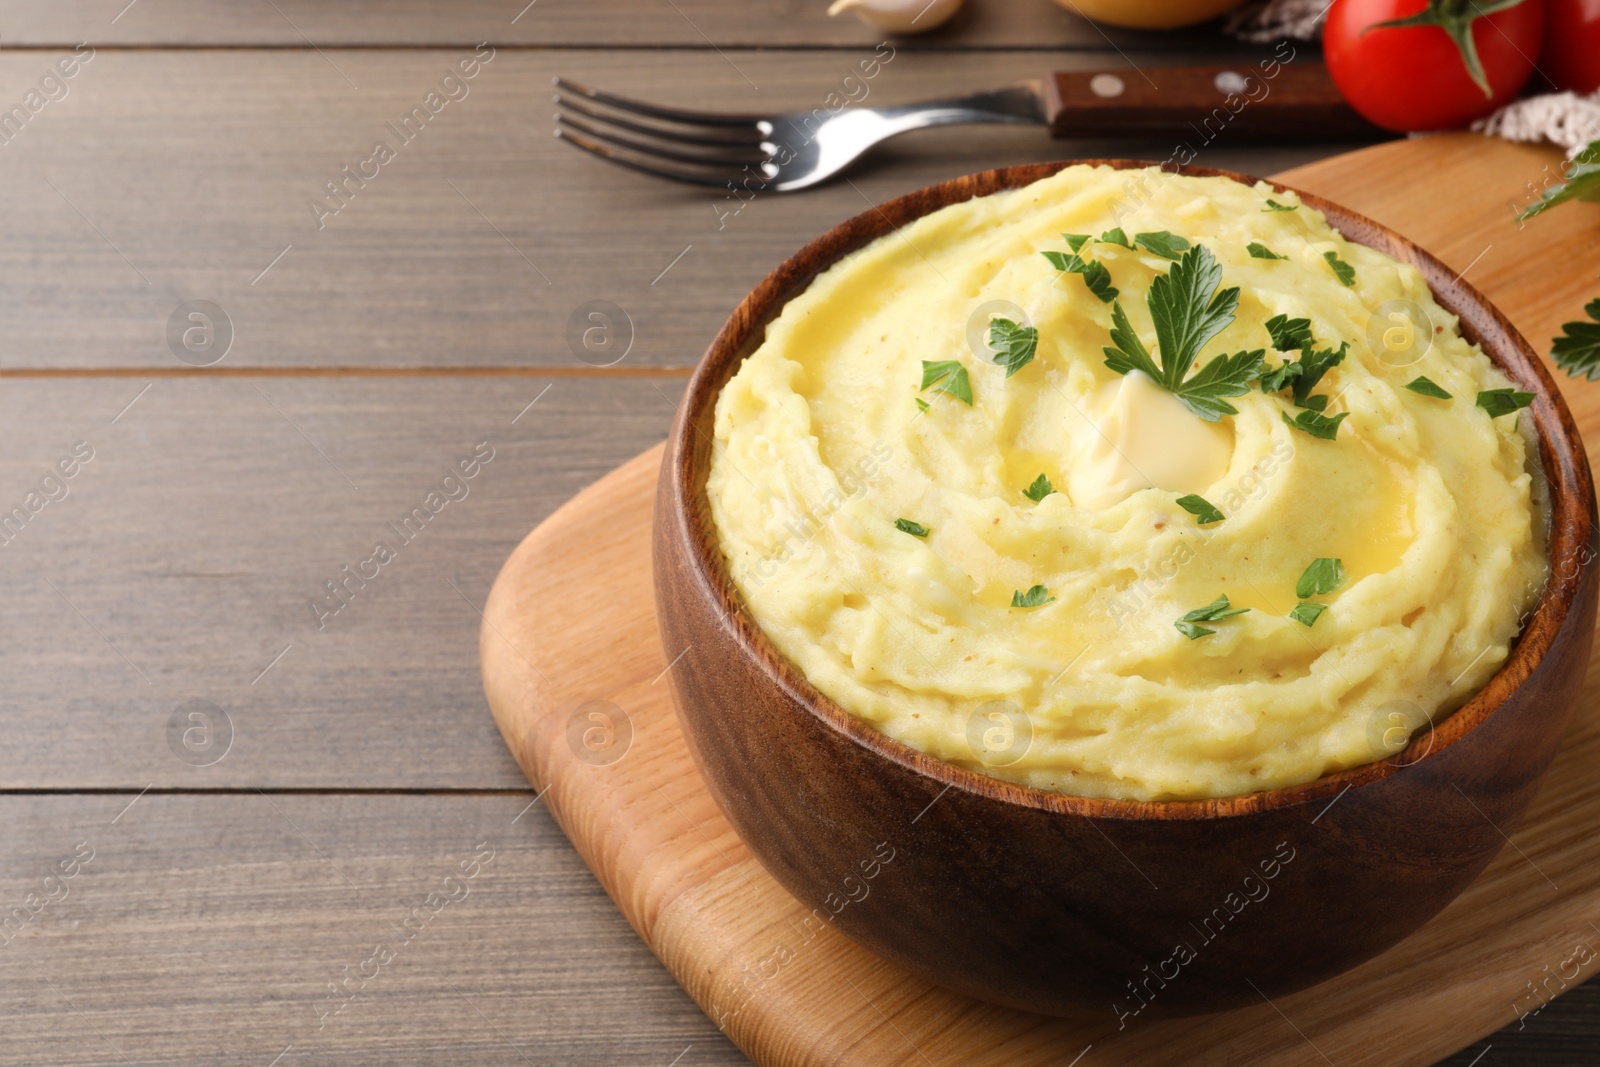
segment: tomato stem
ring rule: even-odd
[[[1428,0],[1426,8],[1416,15],[1377,23],[1362,31],[1363,35],[1373,29],[1432,26],[1442,29],[1457,47],[1467,72],[1487,98],[1492,98],[1493,92],[1483,68],[1473,38],[1473,25],[1479,18],[1519,6],[1524,0],[1486,0],[1480,3],[1473,0]]]

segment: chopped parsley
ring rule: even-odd
[[[925,413],[930,410],[930,405],[924,400],[920,398],[915,398],[915,402],[920,412]]]
[[[1209,502],[1197,494],[1190,494],[1177,498],[1176,503],[1186,511],[1195,516],[1198,525],[1205,525],[1222,521],[1225,517],[1221,511]]]
[[[1324,557],[1315,559],[1304,571],[1297,583],[1296,594],[1300,601],[1287,617],[1309,627],[1313,626],[1317,620],[1327,609],[1327,605],[1311,601],[1306,598],[1329,594],[1341,585],[1345,577],[1341,559]]]
[[[1308,627],[1313,626],[1319,617],[1327,610],[1327,606],[1313,601],[1306,600],[1299,603],[1289,612],[1288,617]]]
[[[1191,247],[1190,242],[1184,238],[1166,231],[1137,233],[1134,237],[1134,242],[1141,248],[1156,255],[1172,260],[1176,260]]]
[[[1215,633],[1214,629],[1198,625],[1202,622],[1213,622],[1249,611],[1249,608],[1231,608],[1227,594],[1220,594],[1217,599],[1204,607],[1188,612],[1173,623],[1177,630],[1191,640]]]
[[[1092,240],[1091,236],[1087,234],[1063,234],[1062,236],[1074,253],[1081,251],[1084,245]]]
[[[1188,376],[1202,348],[1233,322],[1240,295],[1238,287],[1220,288],[1222,269],[1203,245],[1190,247],[1166,273],[1155,278],[1146,299],[1158,342],[1160,366],[1136,335],[1119,302],[1113,302],[1111,344],[1103,349],[1106,366],[1120,375],[1138,369],[1174,395],[1201,419],[1214,422],[1238,411],[1224,398],[1244,395],[1264,368],[1263,350],[1216,356],[1192,377]]]
[[[919,538],[927,538],[931,531],[926,527],[911,520],[900,518],[895,520],[894,525],[897,530]]]
[[[1584,311],[1593,322],[1576,321],[1563,324],[1562,335],[1552,340],[1551,356],[1557,366],[1573,377],[1581,375],[1592,381],[1600,377],[1600,297],[1586,304]]]
[[[1343,583],[1345,576],[1341,558],[1316,558],[1304,571],[1297,583],[1296,596],[1301,599],[1330,593]]]
[[[1080,254],[1084,245],[1090,238],[1086,235],[1064,235],[1073,251],[1068,253],[1049,251],[1042,253],[1045,257],[1059,272],[1079,274],[1083,277],[1086,287],[1103,302],[1110,304],[1120,292],[1111,284],[1110,271],[1102,264],[1084,257]]]
[[[1314,344],[1310,320],[1306,318],[1290,318],[1284,314],[1278,314],[1268,319],[1264,324],[1270,336],[1272,347],[1281,352],[1299,351]]]
[[[1034,608],[1053,602],[1056,598],[1048,594],[1047,588],[1043,585],[1034,585],[1025,592],[1019,591],[1014,591],[1010,607],[1017,608]]]
[[[1356,277],[1355,269],[1342,259],[1333,251],[1327,251],[1321,254],[1342,284],[1348,287],[1354,285]]]
[[[1266,199],[1266,207],[1262,209],[1265,212],[1290,212],[1298,210],[1299,205],[1285,205],[1271,199]]]
[[[1025,496],[1036,503],[1041,501],[1047,496],[1056,492],[1046,474],[1040,473],[1037,477],[1024,492]]]
[[[1300,410],[1292,420],[1287,412],[1282,413],[1283,420],[1290,425],[1314,437],[1326,440],[1335,440],[1339,424],[1348,416],[1348,412],[1343,412],[1331,417],[1327,416],[1311,407]]]
[[[1247,246],[1247,251],[1251,257],[1266,260],[1286,260],[1288,257],[1279,254],[1259,242],[1250,242]]]
[[[1406,384],[1405,388],[1425,396],[1446,400],[1452,399],[1452,395],[1430,379],[1424,376],[1419,376]]]
[[[946,393],[960,400],[969,406],[973,406],[973,397],[967,368],[958,361],[930,361],[922,360],[923,374],[921,389]]]
[[[1103,242],[1117,245],[1130,250],[1134,247],[1120,226],[1104,232],[1099,239]]]
[[[1300,407],[1325,410],[1329,398],[1311,396],[1311,391],[1329,370],[1343,362],[1348,349],[1348,343],[1342,343],[1337,350],[1312,348],[1307,334],[1308,345],[1302,350],[1299,360],[1285,362],[1282,366],[1269,370],[1262,375],[1261,381],[1263,392],[1275,392],[1287,387],[1291,389],[1295,404]]]
[[[1038,329],[1031,326],[1022,326],[1009,319],[998,317],[990,321],[989,344],[994,351],[994,363],[1006,368],[1007,379],[1035,358],[1038,340]]]
[[[1477,394],[1476,405],[1484,410],[1493,418],[1509,414],[1529,406],[1534,399],[1534,393],[1518,391],[1510,387],[1505,387],[1481,392]]]

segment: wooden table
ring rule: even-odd
[[[0,537],[5,732],[0,775],[0,1063],[701,1065],[745,1063],[638,941],[527,788],[483,705],[476,659],[479,608],[500,563],[525,532],[575,491],[663,436],[687,372],[729,307],[780,258],[831,223],[906,189],[981,167],[1074,155],[1167,155],[1165,144],[1055,143],[1026,128],[931,132],[903,139],[845,181],[806,195],[740,202],[603,167],[552,140],[548,92],[552,74],[699,107],[814,108],[838,88],[878,39],[857,22],[826,20],[819,0],[483,0],[467,3],[141,0],[12,0],[0,14],[0,107],[25,109],[0,134],[0,513],[24,509]],[[894,102],[1001,83],[1056,67],[1144,66],[1243,52],[1209,31],[1173,36],[1102,32],[1038,0],[974,0],[973,11],[935,37],[901,43],[866,92]],[[1449,1064],[1574,1064],[1600,1044],[1600,991],[1572,992],[1528,1025],[1467,1048]],[[571,339],[574,313],[593,300],[618,306],[620,361],[607,367]],[[1199,161],[1265,174],[1347,146],[1258,148],[1219,143]],[[412,108],[445,98],[422,130],[367,180],[345,178]],[[381,538],[397,549],[373,578],[348,579]],[[442,79],[476,53],[472,78]],[[473,478],[444,480],[477,453]]]

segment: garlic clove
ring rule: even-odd
[[[863,21],[886,33],[903,35],[927,32],[950,20],[961,7],[962,0],[835,0],[828,10],[830,17],[851,10]]]

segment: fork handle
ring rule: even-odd
[[[1053,137],[1168,135],[1177,137],[1197,152],[1215,139],[1331,141],[1383,139],[1393,135],[1367,122],[1345,103],[1323,64],[1308,59],[1286,62],[1270,59],[1234,65],[1074,71],[1058,71],[1046,79],[1043,93],[1046,115]]]

